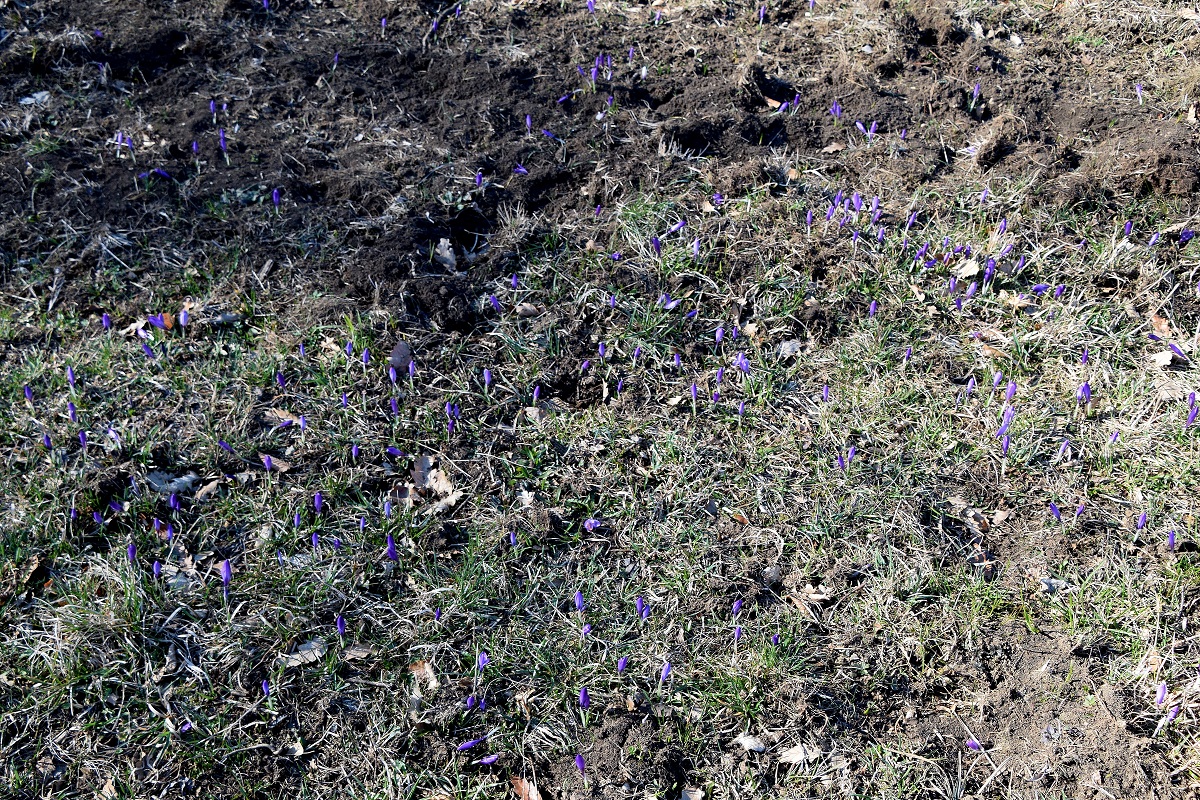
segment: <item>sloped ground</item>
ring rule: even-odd
[[[1191,206],[1200,172],[1194,109],[1197,15],[1171,6],[832,4],[475,4],[410,7],[380,2],[90,2],[7,4],[0,39],[0,328],[5,458],[0,566],[3,786],[14,796],[394,797],[1183,796],[1194,790],[1197,652],[1190,631],[1195,572],[1197,270]]]

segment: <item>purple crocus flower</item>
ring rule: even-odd
[[[590,707],[590,696],[586,687],[580,688],[578,704],[582,709],[586,709]]]
[[[398,556],[393,535],[389,533],[386,538],[386,557],[393,562],[398,561]]]
[[[340,637],[344,637],[346,633],[346,622],[344,617],[339,614],[336,618],[335,624],[337,632]]]
[[[481,650],[477,657],[477,669],[481,671],[490,663],[490,659],[486,651]]]
[[[617,671],[618,675],[623,674],[628,664],[628,657],[623,656],[618,659],[617,664]]]
[[[1165,703],[1168,690],[1167,684],[1165,682],[1161,682],[1156,693],[1156,705],[1161,706]]]
[[[1168,531],[1167,540],[1167,547],[1168,551],[1174,551],[1176,546],[1176,531],[1172,529],[1173,530]]]
[[[585,607],[584,599],[583,595],[581,591],[577,591],[574,596],[574,604],[577,612],[583,612]]]
[[[980,752],[983,750],[983,746],[974,738],[970,738],[966,740],[965,744],[967,748],[975,752]]]
[[[484,742],[487,737],[486,736],[467,741],[457,746],[457,751],[462,752],[473,748]]]
[[[869,306],[868,313],[869,311],[869,317],[873,318],[877,311],[878,305],[876,300],[872,300]]]
[[[1139,516],[1136,523],[1136,530],[1142,530],[1146,527],[1147,521],[1147,513],[1143,511]]]
[[[1061,522],[1061,512],[1058,506],[1052,501],[1049,504],[1049,511],[1051,514],[1057,521]]]
[[[1077,399],[1079,403],[1087,405],[1086,404],[1090,403],[1092,396],[1092,391],[1089,382],[1085,381],[1077,390]]]
[[[224,594],[228,597],[229,589],[232,577],[232,570],[230,561],[226,558],[222,563],[220,570]]]
[[[136,559],[136,553],[137,551],[135,543],[131,541],[127,548],[127,556],[130,563],[134,563]]]
[[[661,670],[660,675],[660,684],[665,682],[670,675],[671,671],[671,665],[669,661],[665,661]]]
[[[743,630],[741,626],[736,626],[734,630],[733,636],[735,644],[740,641],[742,634],[742,630]]]
[[[575,755],[575,763],[576,767],[581,774],[585,774],[585,762],[584,757],[580,754]],[[593,2],[593,0],[588,0],[590,6]]]
[[[732,606],[732,616],[737,617],[741,611],[743,607],[743,601],[740,599],[736,599]]]

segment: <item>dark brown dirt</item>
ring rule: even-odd
[[[772,9],[749,57],[750,36],[733,5],[667,16],[660,26],[642,9],[626,18],[539,2],[510,6],[468,6],[460,19],[447,15],[437,35],[426,37],[433,6],[405,16],[385,3],[275,2],[268,16],[257,2],[48,2],[21,15],[30,32],[0,44],[0,99],[7,108],[0,173],[13,189],[0,197],[0,261],[7,276],[19,265],[60,269],[59,302],[89,305],[103,290],[94,273],[138,255],[104,240],[116,231],[143,232],[136,249],[178,255],[129,268],[169,277],[189,260],[219,259],[261,264],[286,252],[325,274],[332,288],[391,304],[401,293],[421,321],[460,332],[476,324],[479,282],[504,270],[509,253],[480,248],[506,203],[558,220],[585,219],[594,209],[690,180],[689,154],[716,157],[709,170],[712,189],[735,194],[769,178],[759,166],[774,148],[821,160],[855,186],[896,193],[979,168],[1036,173],[1049,203],[1100,202],[1115,195],[1191,193],[1200,180],[1196,133],[1178,122],[1132,118],[1054,42],[1013,24],[1025,44],[976,37],[936,4],[910,13],[877,6],[870,52],[842,53],[827,42],[832,24],[790,1]],[[463,275],[451,277],[430,255],[442,237],[453,243]],[[875,146],[865,150],[855,122],[878,125]],[[112,142],[118,130],[134,138],[136,158]],[[588,73],[600,53],[612,59],[593,85]],[[959,130],[957,142],[932,133],[932,121]],[[974,160],[956,161],[947,148],[977,147]],[[17,105],[40,89],[51,92],[45,104]],[[823,148],[848,141],[851,147],[826,159]],[[227,131],[228,164],[218,145],[218,128]],[[281,215],[270,211],[274,189],[282,191]],[[798,100],[794,113],[776,114],[773,106]],[[836,100],[846,111],[839,122],[827,111]],[[641,78],[643,64],[672,66]],[[973,103],[970,90],[977,80],[985,88]],[[378,21],[390,13],[385,38]]]

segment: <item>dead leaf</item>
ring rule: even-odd
[[[436,461],[432,456],[426,455],[417,458],[410,472],[414,486],[419,490],[427,490],[439,495],[448,495],[454,492],[455,487],[444,471],[435,468]]]
[[[518,776],[509,776],[514,792],[519,800],[541,800],[541,796],[534,782]]]
[[[812,745],[808,745],[800,743],[785,751],[780,755],[779,759],[781,763],[797,765],[807,764],[817,761],[821,757],[822,753],[820,749]]]
[[[412,361],[412,353],[410,345],[403,340],[398,340],[389,357],[389,365],[401,374],[408,370],[409,365]]]
[[[986,356],[993,358],[1009,359],[1010,357],[1005,351],[987,344],[983,344],[981,347],[981,352]]]
[[[410,672],[416,679],[419,687],[423,684],[427,691],[434,692],[440,687],[440,683],[437,678],[432,665],[426,660],[420,660],[409,664],[408,668]]]
[[[782,104],[782,102],[769,97],[764,96],[764,99],[769,108],[774,109],[778,109]]]
[[[747,733],[741,733],[734,741],[734,743],[741,746],[744,750],[761,753],[767,749],[766,745],[759,739]]]
[[[1021,294],[1014,294],[1003,289],[1000,293],[999,298],[1003,303],[1010,306],[1016,310],[1019,310],[1030,306],[1034,303],[1028,296]]]
[[[288,472],[292,467],[291,463],[282,459],[272,456],[271,457],[271,471],[277,472],[282,474]],[[258,456],[261,462],[266,454],[259,452]]]
[[[685,787],[681,794],[681,800],[704,800],[705,793],[703,789],[692,787]]]
[[[1155,354],[1150,357],[1153,364],[1164,369],[1170,366],[1177,355],[1172,350],[1166,350]]]
[[[97,796],[103,800],[115,800],[119,796],[113,779],[110,776],[106,781],[97,794]]]
[[[425,512],[427,514],[440,514],[445,512],[452,508],[464,496],[464,492],[460,490],[456,490],[436,503]]]
[[[344,649],[341,654],[342,659],[346,661],[360,660],[372,656],[374,651],[372,647],[368,645],[353,645]]]
[[[277,755],[290,758],[296,758],[303,755],[306,751],[303,742],[298,739],[290,745],[283,746]]]
[[[838,140],[825,147],[820,151],[824,154],[831,154],[839,152],[846,149],[846,145]]]
[[[960,279],[969,279],[979,274],[979,263],[974,259],[968,259],[962,263],[955,275]]]
[[[450,242],[447,238],[441,238],[436,246],[433,255],[433,260],[441,266],[452,271],[456,269],[457,260]]]
[[[199,479],[198,475],[192,472],[179,476],[174,476],[162,471],[156,470],[149,472],[146,476],[146,481],[154,491],[163,494],[178,494],[188,492]]]
[[[793,339],[782,342],[779,347],[779,356],[781,360],[785,360],[794,356],[802,350],[803,346],[803,342],[798,339]]]
[[[206,499],[217,492],[221,482],[221,478],[217,478],[201,487],[195,494],[195,500],[201,501]]]
[[[275,659],[276,666],[282,666],[286,668],[300,666],[316,662],[324,656],[327,650],[325,643],[320,640],[311,640],[299,646],[291,654],[282,654]]]
[[[812,602],[822,602],[827,601],[832,598],[827,589],[823,584],[816,588],[810,584],[806,584],[802,591],[805,600]]]
[[[1164,318],[1156,313],[1149,316],[1149,321],[1155,333],[1162,338],[1167,339],[1172,337],[1171,327],[1168,321]]]
[[[299,425],[300,418],[283,409],[277,408],[271,408],[264,412],[264,418],[267,423],[277,425],[286,423]]]
[[[915,299],[919,302],[923,302],[926,298],[926,294],[914,283],[910,283],[909,287],[913,294]]]
[[[1012,512],[1011,507],[1006,509],[998,509],[993,515],[991,522],[991,526],[994,527],[1004,522],[1011,516]]]
[[[523,302],[516,305],[515,312],[518,317],[529,318],[539,316],[544,312],[544,308],[527,302]]]
[[[737,522],[743,525],[749,525],[749,521],[747,517],[742,513],[737,511],[731,511],[730,514],[731,518]]]

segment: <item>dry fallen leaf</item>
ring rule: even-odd
[[[1171,365],[1175,357],[1175,353],[1169,349],[1155,354],[1150,357],[1153,364],[1164,369]]]
[[[456,257],[450,242],[447,238],[441,238],[436,246],[433,255],[433,260],[441,266],[452,271],[456,269]]]
[[[685,787],[681,794],[681,800],[704,800],[704,790],[700,788],[690,787]]]
[[[286,423],[299,425],[301,419],[284,409],[276,408],[271,408],[264,412],[264,418],[267,423],[277,425]]]
[[[1155,333],[1162,338],[1166,339],[1172,336],[1171,328],[1169,322],[1164,318],[1156,313],[1149,316],[1149,321]]]
[[[515,312],[518,317],[529,318],[539,316],[544,312],[544,308],[527,302],[523,302],[516,305]]]
[[[1009,359],[1011,357],[1004,351],[987,344],[983,344],[980,349],[984,355],[993,358]]]
[[[541,795],[533,781],[517,776],[511,776],[510,779],[514,792],[519,800],[541,800]]]
[[[282,459],[272,456],[271,459],[271,471],[282,473],[288,472],[292,467],[291,463]],[[260,452],[258,455],[260,462],[263,461],[265,454]]]
[[[444,513],[455,505],[464,496],[464,492],[460,490],[455,490],[448,495],[437,502],[424,513],[429,514],[437,514]]]
[[[221,477],[207,483],[198,490],[195,495],[195,500],[200,501],[204,500],[216,493],[221,483]]]
[[[353,645],[344,649],[341,654],[343,660],[347,661],[360,660],[368,657],[373,654],[373,649],[368,645]]]
[[[779,347],[779,359],[785,360],[794,356],[802,350],[803,346],[803,342],[798,339],[793,339],[782,342]]]
[[[326,644],[320,640],[312,640],[297,647],[292,653],[279,655],[275,661],[276,666],[293,667],[316,662],[326,654]]]
[[[733,742],[747,751],[760,752],[765,752],[766,746],[761,740],[747,733],[741,733]]]
[[[846,149],[846,144],[836,141],[820,150],[824,154],[831,154],[839,152]]]
[[[742,513],[737,511],[733,511],[729,514],[735,521],[743,525],[748,525],[749,521],[747,517]]]
[[[417,680],[418,686],[424,684],[424,688],[428,691],[436,691],[440,685],[432,666],[427,660],[420,660],[410,664],[408,668],[410,672]]]
[[[800,743],[785,751],[779,757],[780,762],[787,764],[807,764],[818,760],[821,755],[821,750],[813,745],[808,745]]]
[[[979,272],[979,262],[973,259],[968,259],[962,263],[955,275],[960,279],[968,279],[976,276]]]

